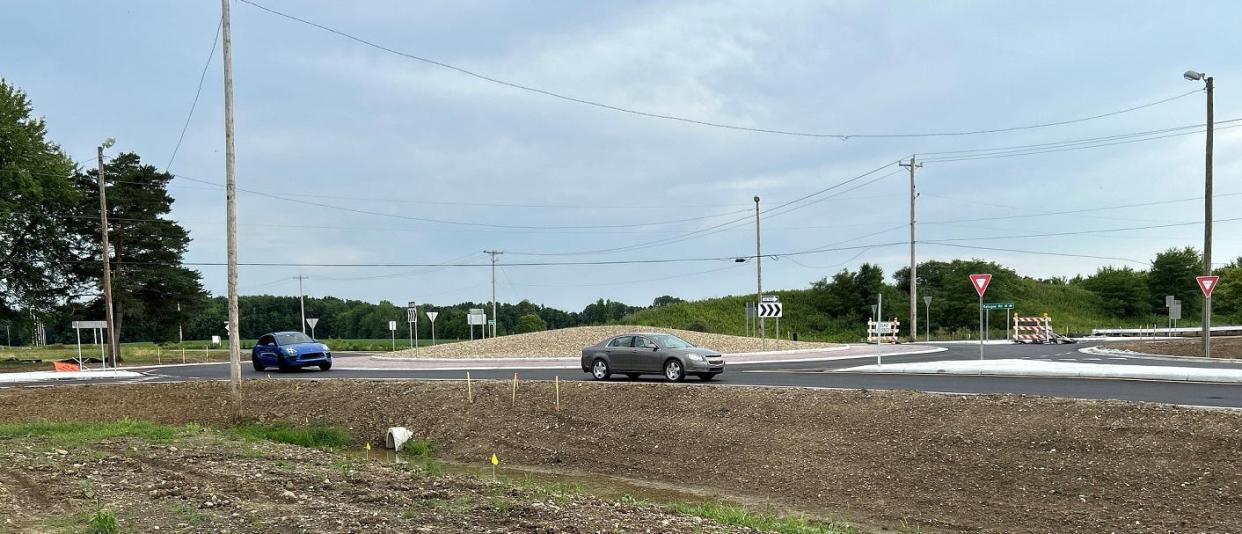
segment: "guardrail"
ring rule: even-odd
[[[1140,337],[1144,336],[1161,337],[1199,337],[1201,333],[1201,327],[1180,327],[1176,328],[1160,327],[1150,328],[1113,328],[1092,329],[1091,336],[1128,337]],[[1236,335],[1242,335],[1242,324],[1232,326],[1214,326],[1210,329],[1213,334]]]

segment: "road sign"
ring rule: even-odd
[[[490,326],[495,326],[496,322],[495,319],[491,319],[487,321],[489,327]]]
[[[307,318],[306,321],[309,326],[313,329],[317,326],[318,318]]]
[[[467,312],[471,315],[481,315],[485,314],[485,310],[481,308],[472,308]]]
[[[1180,302],[1176,302],[1171,306],[1169,308],[1169,320],[1182,320],[1182,307]]]
[[[1205,298],[1210,298],[1213,291],[1219,280],[1219,276],[1198,276],[1196,279],[1199,286]]]
[[[756,309],[755,311],[754,303],[750,302],[745,302],[745,316],[747,319],[754,318],[756,314]]]
[[[779,302],[779,296],[774,296],[768,295],[770,296],[765,296],[761,297],[760,302],[766,303],[770,303]]]
[[[1014,309],[1014,303],[985,303],[982,307],[986,310],[993,310],[997,309],[1004,310],[1010,310]]]
[[[932,296],[924,296],[923,298],[925,305],[929,306],[932,301]]]
[[[876,322],[876,331],[878,335],[890,335],[896,331],[892,322]]]
[[[390,321],[388,322],[389,330],[392,331],[396,331],[397,321]]]
[[[972,274],[969,277],[973,286],[980,297],[984,295],[990,283],[992,276],[991,274]]]
[[[783,311],[783,304],[779,302],[761,302],[758,306],[758,317],[763,318],[778,318],[782,317]]]
[[[79,329],[107,329],[107,321],[72,321],[72,328]]]
[[[416,308],[408,308],[407,311],[407,323],[417,323],[418,314]]]
[[[486,323],[486,316],[482,314],[468,314],[467,317],[468,326],[483,325]]]
[[[434,323],[437,317],[439,312],[433,311],[429,311],[425,313],[428,317],[430,321]]]
[[[220,345],[221,340],[220,336],[216,335],[213,335],[211,340],[212,344],[216,345]]]
[[[416,302],[414,301],[409,301],[407,305],[407,308],[412,309],[416,308]]]
[[[1166,295],[1165,299],[1165,303],[1166,307],[1171,307],[1175,303],[1176,299],[1174,295]]]

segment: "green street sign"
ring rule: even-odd
[[[985,303],[983,306],[984,309],[992,310],[995,309],[1001,309],[1010,310],[1014,309],[1014,303]]]

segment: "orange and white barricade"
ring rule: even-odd
[[[1046,314],[1039,316],[1020,316],[1015,313],[1013,317],[1013,342],[1028,344],[1042,344],[1054,342],[1055,336],[1051,327],[1051,318]]]
[[[891,322],[892,327],[890,332],[877,335],[877,322],[869,318],[867,322],[867,343],[891,343],[895,344],[899,343],[899,330],[900,322],[894,318]]]

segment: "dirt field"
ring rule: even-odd
[[[134,438],[113,438],[85,447],[59,449],[34,438],[0,442],[0,532],[82,532],[100,514],[113,514],[118,532],[577,532],[614,531],[637,532],[752,532],[696,517],[676,514],[651,505],[609,502],[554,487],[530,487],[463,476],[431,476],[418,463],[386,464],[360,457],[277,443],[236,441],[203,434],[166,442]]]
[[[414,351],[406,350],[391,353],[392,356],[427,358],[506,357],[511,356],[534,357],[552,357],[579,356],[583,348],[593,345],[611,336],[629,332],[665,332],[677,335],[696,345],[706,347],[726,353],[752,352],[761,350],[760,339],[654,327],[614,325],[579,327],[469,341],[420,348]],[[794,343],[788,340],[781,341],[768,339],[767,350],[786,350],[795,348]],[[796,348],[807,348],[838,346],[834,344],[798,342]]]
[[[516,465],[618,476],[683,486],[743,502],[762,503],[888,528],[916,527],[925,532],[1236,532],[1242,523],[1242,468],[1236,457],[1242,446],[1242,414],[1147,405],[993,396],[958,397],[911,393],[883,393],[716,387],[693,385],[562,383],[562,411],[554,411],[551,384],[522,383],[514,407],[508,382],[476,383],[476,403],[467,405],[464,382],[375,382],[326,380],[309,382],[247,381],[247,416],[258,420],[337,424],[378,444],[387,425],[404,425],[436,443],[443,457],[476,463],[495,451]],[[96,414],[178,423],[226,424],[229,420],[224,383],[1,389],[2,421],[71,420]]]
[[[1150,354],[1154,354],[1178,356],[1202,356],[1202,344],[1198,338],[1190,338],[1186,339],[1150,341],[1137,341],[1107,345],[1110,347]],[[1212,357],[1227,359],[1242,359],[1242,337],[1212,337],[1211,341],[1212,345]]]

